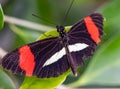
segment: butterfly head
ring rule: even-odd
[[[56,26],[57,30],[57,32],[62,33],[60,32],[64,32],[64,27],[62,26]]]
[[[57,31],[60,35],[63,39],[66,34],[65,29],[63,26],[56,26],[57,30]]]

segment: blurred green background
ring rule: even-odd
[[[120,55],[119,57],[120,51],[120,24],[119,26],[120,20],[120,0],[75,0],[75,1],[69,13],[65,22],[64,26],[70,26],[81,19],[85,16],[90,14],[94,12],[99,12],[103,14],[105,20],[104,23],[104,29],[105,33],[102,39],[101,43],[98,47],[93,57],[90,58],[90,62],[89,60],[85,60],[85,65],[79,68],[79,77],[74,77],[71,73],[63,83],[67,88],[65,89],[69,89],[75,87],[120,87]],[[12,22],[8,22],[6,17],[5,18],[5,22],[4,26],[2,30],[0,30],[0,47],[8,52],[24,44],[35,41],[40,35],[47,31],[51,30],[51,28],[55,28],[55,25],[42,20],[32,15],[33,14],[39,15],[38,16],[43,19],[46,19],[59,25],[61,24],[65,16],[66,11],[69,7],[70,4],[72,0],[20,0],[0,0],[1,5],[4,12],[4,16],[8,16],[15,18],[19,18],[21,20],[25,20],[29,22],[34,22],[40,24],[38,25],[43,25],[48,28],[45,29],[44,27],[38,28],[37,30],[30,27],[23,26],[12,24]],[[0,69],[0,89],[16,89],[20,86],[24,79],[23,76],[15,75],[6,71],[5,73],[1,67]],[[33,89],[31,88],[21,88],[24,89]],[[57,81],[53,81],[53,83],[55,82]]]

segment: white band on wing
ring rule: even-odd
[[[65,55],[66,55],[65,48],[64,47],[59,51],[57,52],[52,56],[44,63],[43,67],[51,64],[57,61]],[[88,47],[90,45],[88,45],[84,43],[77,43],[73,45],[69,45],[68,47],[70,52],[73,52],[80,51]]]

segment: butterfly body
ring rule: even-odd
[[[57,32],[58,32],[60,37],[59,38],[61,41],[61,43],[65,49],[65,51],[67,56],[68,66],[69,64],[71,68],[74,75],[77,76],[77,73],[74,61],[74,59],[73,59],[68,47],[69,43],[69,36],[67,36],[65,29],[63,26],[56,26],[57,30]]]
[[[14,73],[20,74],[21,75],[32,76],[36,76],[42,78],[56,77],[62,74],[68,70],[70,67],[75,77],[77,74],[76,67],[83,65],[83,57],[87,57],[92,55],[97,45],[100,41],[100,38],[103,34],[103,18],[101,14],[97,13],[90,14],[92,15],[87,16],[82,20],[73,25],[68,32],[66,32],[64,27],[62,26],[56,26],[58,34],[60,35],[58,37],[54,37],[48,38],[31,43],[25,45],[9,53],[2,59],[1,64],[4,68],[10,70]]]

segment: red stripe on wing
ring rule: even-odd
[[[89,16],[85,17],[84,19],[86,26],[87,29],[92,39],[97,43],[101,42],[100,41],[100,35],[99,30],[92,20],[93,19]]]
[[[26,76],[32,76],[33,71],[36,63],[35,64],[34,57],[34,56],[31,51],[29,46],[25,45],[27,46],[24,46],[19,49],[20,57],[19,58],[20,64],[19,64],[21,69],[25,71],[26,72]]]

